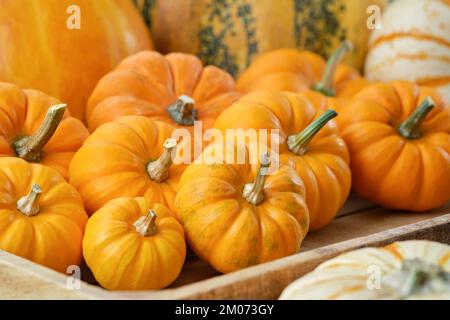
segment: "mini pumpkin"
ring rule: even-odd
[[[283,166],[276,170],[269,168],[270,162],[267,154],[259,163],[258,156],[260,151],[265,149],[253,144],[247,146],[239,145],[213,144],[208,146],[194,163],[187,167],[181,178],[175,204],[178,216],[183,225],[189,245],[198,256],[208,262],[219,272],[226,273],[293,254],[298,252],[309,227],[309,214],[304,200],[305,192],[302,181],[291,167]],[[236,162],[240,153],[243,158]]]
[[[377,203],[390,208],[417,211],[425,211],[445,204],[450,198],[450,108],[445,108],[436,91],[407,81],[395,81],[387,84],[375,84],[368,87],[355,96],[353,102],[341,112],[339,119],[339,127],[350,151],[353,188],[363,196]]]
[[[83,251],[85,260],[100,285],[110,290],[144,290],[161,289],[167,286],[177,278],[182,268],[186,254],[186,246],[182,227],[167,207],[161,204],[152,203],[141,197],[134,198],[124,197],[110,201],[93,215],[88,221],[83,242]]]
[[[173,202],[179,177],[184,167],[182,164],[173,164],[177,141],[171,137],[174,128],[168,124],[141,116],[127,116],[106,124],[97,129],[86,141],[74,157],[70,167],[70,183],[77,188],[85,200],[86,210],[90,214],[98,210],[109,201],[119,197],[126,196],[132,197],[145,196],[154,202],[165,204],[173,210]]]
[[[403,299],[411,300],[424,299],[437,299],[446,300],[450,299],[450,246],[436,242],[420,240],[396,242],[381,248],[364,248],[345,253],[322,263],[314,270],[292,283],[282,292],[280,299],[287,300],[308,300],[312,299],[341,300],[348,299],[354,300]]]
[[[259,90],[271,90],[301,92],[307,92],[311,99],[322,100],[323,108],[331,108],[338,109],[346,104],[349,98],[350,98],[368,84],[368,81],[361,77],[357,70],[344,64],[339,63],[346,53],[351,50],[352,46],[349,41],[344,41],[334,52],[330,57],[326,63],[321,56],[309,51],[302,51],[294,49],[279,49],[260,55],[245,71],[238,80],[237,85],[238,91],[247,92]],[[341,101],[335,97],[345,99],[345,101]]]
[[[3,157],[0,161],[0,248],[1,249],[64,273],[69,266],[79,264],[82,256],[81,244],[85,225],[87,221],[87,217],[81,196],[77,192],[56,170],[39,164],[31,164],[19,158]]]
[[[325,112],[305,95],[287,92],[263,91],[258,91],[246,95],[219,116],[214,127],[224,132],[228,129],[266,129],[270,131],[278,130],[280,159],[281,163],[293,166],[304,183],[306,190],[306,202],[309,209],[311,230],[316,230],[328,224],[336,215],[339,209],[347,199],[351,185],[351,174],[349,166],[350,159],[347,148],[343,140],[339,135],[335,122],[331,119],[336,116],[336,112],[331,110]]]
[[[57,170],[66,178],[68,177],[68,168],[74,154],[80,147],[89,134],[82,122],[70,116],[65,104],[61,104],[57,99],[35,90],[23,90],[12,84],[0,82],[0,156],[12,157],[16,156],[30,162],[38,162],[50,166]]]
[[[104,76],[98,83],[89,100],[87,108],[87,119],[88,127],[92,131],[102,124],[126,115],[140,115],[149,117],[156,120],[164,121],[176,127],[187,128],[192,134],[194,121],[201,120],[203,129],[208,129],[213,123],[218,114],[238,98],[239,94],[234,91],[235,84],[233,78],[226,72],[214,66],[203,66],[200,60],[192,55],[180,53],[171,53],[164,56],[154,51],[143,51],[127,58],[120,63],[115,70]]]

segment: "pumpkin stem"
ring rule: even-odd
[[[17,156],[29,162],[39,162],[42,157],[42,149],[52,137],[62,119],[64,113],[66,108],[66,104],[58,104],[49,108],[45,117],[40,127],[30,136],[22,138],[13,143],[13,148],[15,149]]]
[[[248,183],[244,185],[243,193],[242,194],[243,198],[247,200],[250,204],[256,205],[260,204],[264,199],[264,195],[263,190],[265,182],[267,175],[267,171],[270,166],[270,158],[268,153],[264,153],[261,158],[261,163],[254,183]]]
[[[31,191],[29,194],[21,198],[17,201],[17,208],[20,212],[29,217],[34,216],[38,214],[40,210],[39,203],[39,199],[42,193],[41,187],[37,184],[33,184]]]
[[[332,119],[338,115],[334,110],[326,110],[324,113],[312,122],[304,129],[299,133],[291,135],[287,138],[287,143],[289,150],[298,155],[304,155],[308,148],[309,143],[313,138],[323,127],[327,123]]]
[[[434,107],[434,103],[431,97],[426,97],[413,113],[400,125],[398,130],[403,137],[407,139],[417,139],[421,137],[420,129],[421,125],[429,113]]]
[[[405,259],[400,270],[392,274],[385,277],[385,283],[388,287],[392,287],[396,293],[396,298],[403,299],[415,294],[434,292],[448,292],[450,289],[450,273],[446,271],[439,266],[428,263],[425,261],[416,258],[414,259]]]
[[[172,119],[179,125],[186,126],[193,126],[194,122],[197,118],[197,112],[194,108],[195,102],[192,98],[186,95],[182,95],[178,97],[176,102],[170,105],[167,109],[167,111]]]
[[[146,216],[143,216],[138,219],[133,225],[135,229],[140,235],[145,236],[150,236],[156,233],[157,229],[156,228],[156,220],[157,216],[155,211],[151,210],[149,210]]]
[[[353,49],[353,45],[350,41],[346,40],[333,52],[327,61],[323,75],[321,81],[313,85],[313,89],[327,96],[335,96],[335,92],[333,88],[332,88],[334,76],[338,65],[346,54]]]
[[[149,162],[147,166],[147,172],[151,179],[156,182],[161,183],[167,179],[169,175],[169,170],[173,162],[173,155],[176,150],[177,142],[174,138],[170,138],[165,141],[163,145],[164,149],[160,157],[156,160]]]

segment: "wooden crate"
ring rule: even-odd
[[[337,218],[326,228],[308,235],[303,244],[300,253],[271,262],[263,264],[225,275],[220,275],[207,264],[190,253],[180,276],[169,288],[157,291],[133,292],[109,292],[95,285],[95,280],[87,268],[82,268],[82,281],[80,289],[69,289],[67,284],[73,283],[71,278],[19,257],[0,251],[0,299],[145,299],[276,299],[284,288],[293,280],[310,271],[322,262],[346,251],[368,246],[382,246],[394,241],[412,239],[427,239],[450,244],[450,203],[442,208],[425,213],[406,213],[379,207],[352,195]]]

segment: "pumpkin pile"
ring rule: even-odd
[[[354,21],[346,19],[366,7],[362,4],[343,6],[338,18],[351,41],[321,34],[323,43],[310,43],[315,34],[296,36],[309,44],[289,44],[298,28],[290,25],[274,51],[267,43],[276,43],[275,38],[255,39],[244,59],[240,51],[235,61],[228,56],[228,48],[243,30],[224,36],[224,54],[203,48],[213,35],[205,24],[213,23],[214,15],[187,24],[184,8],[212,10],[219,2],[205,1],[198,5],[185,0],[176,7],[176,1],[151,1],[157,7],[150,7],[146,1],[134,1],[141,10],[152,28],[160,31],[155,40],[160,52],[152,51],[150,36],[131,1],[98,0],[95,5],[85,0],[70,1],[82,6],[86,28],[76,35],[67,30],[57,35],[48,20],[30,36],[31,40],[0,48],[0,107],[0,248],[61,272],[84,261],[100,285],[109,290],[148,290],[165,288],[175,281],[183,268],[188,248],[219,272],[227,273],[297,253],[307,234],[323,228],[332,222],[347,199],[351,190],[380,205],[399,210],[426,211],[446,204],[450,199],[450,110],[440,92],[421,84],[437,84],[433,81],[409,81],[373,82],[380,77],[364,78],[357,69],[365,52],[366,30],[357,35]],[[375,254],[390,263],[397,247],[406,262],[391,272],[406,272],[415,266],[407,251],[431,245],[426,242],[397,243],[386,249],[367,249],[332,260],[290,287],[281,297],[290,298],[310,292],[311,296],[340,297],[341,293],[330,287],[322,289],[322,277],[353,274],[352,263],[337,270],[333,266]],[[281,11],[268,17],[264,12],[273,9],[269,3],[238,8],[240,0],[222,10],[237,10],[248,28],[264,29],[276,20]],[[19,33],[17,22],[7,18],[20,7],[13,1],[6,1],[0,16],[0,38],[7,38],[10,31]],[[297,17],[338,8],[327,5],[305,8],[300,5],[289,12]],[[65,7],[67,1],[46,0],[44,4],[52,12]],[[373,33],[371,55],[376,56],[375,47],[388,40]],[[23,70],[31,51],[39,67]],[[28,22],[35,11],[29,6],[19,14]],[[78,44],[79,48],[55,50],[56,44],[64,48],[66,42]],[[255,45],[260,45],[263,53],[251,62]],[[243,140],[237,135],[225,140],[229,132],[245,133]],[[47,35],[61,40],[56,43],[42,36],[48,28]],[[201,35],[200,44],[190,35],[193,31]],[[261,11],[254,20],[249,19],[253,9]],[[21,56],[21,62],[7,60],[14,55]],[[436,251],[447,253],[448,248],[436,247]],[[95,23],[101,14],[105,24]],[[38,52],[31,50],[28,45],[39,47]],[[234,13],[221,19],[232,19]],[[230,30],[235,22],[229,21]]]

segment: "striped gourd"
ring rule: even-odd
[[[382,248],[364,248],[342,254],[337,257],[324,262],[313,271],[292,283],[281,294],[280,299],[287,300],[307,300],[312,299],[335,300],[413,299],[450,299],[450,246],[441,243],[429,241],[412,240],[396,242]]]
[[[369,42],[369,51],[365,65],[365,74],[371,80],[380,80],[384,81],[402,79],[415,81],[422,85],[427,85],[437,87],[446,102],[450,104],[450,0],[398,0],[387,8],[382,17],[381,28],[373,32]]]
[[[345,39],[350,40],[356,49],[347,57],[346,62],[358,68],[362,66],[366,50],[366,46],[370,30],[367,26],[367,21],[372,14],[368,7],[373,4],[381,9],[389,0],[187,0],[133,0],[140,9],[147,23],[151,29],[157,50],[165,53],[177,51],[186,52],[198,55],[204,63],[216,65],[236,76],[248,65],[257,54],[284,47],[307,49],[326,57]]]

